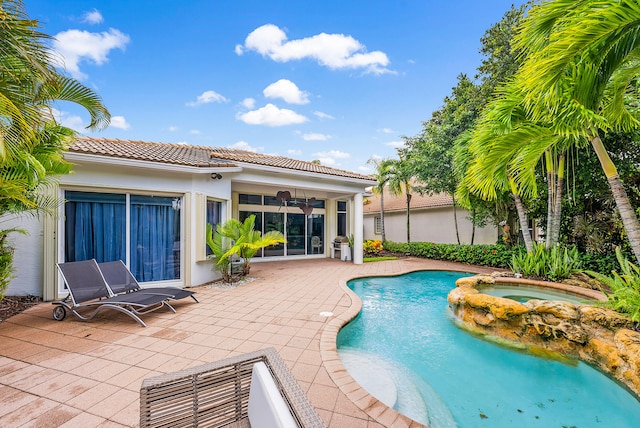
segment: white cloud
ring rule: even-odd
[[[386,145],[395,148],[402,148],[405,146],[405,142],[403,141],[391,141],[384,144]]]
[[[365,166],[360,166],[359,165],[358,170],[364,173],[368,173],[372,171],[373,170],[369,167]]]
[[[259,147],[257,148],[253,147],[248,143],[244,141],[240,141],[228,146],[229,148],[248,151],[256,153],[261,152],[265,149],[263,147]]]
[[[196,129],[194,129],[189,131],[189,134],[194,135],[200,135],[201,133],[202,132]]]
[[[300,105],[309,103],[308,93],[299,89],[296,84],[286,79],[281,79],[276,82],[271,84],[264,89],[263,93],[266,98],[280,98],[291,104],[300,104]]]
[[[173,132],[177,131],[179,128],[176,126],[175,126],[172,125],[168,127],[168,131]]]
[[[290,155],[295,155],[293,156],[301,155],[302,153],[302,151],[297,149],[290,149],[286,152]]]
[[[180,141],[175,144],[179,145],[186,145],[190,144],[186,141]]]
[[[111,119],[110,123],[110,127],[126,130],[130,128],[130,125],[123,116],[112,116]]]
[[[85,13],[82,18],[82,22],[94,25],[95,24],[99,24],[103,22],[103,17],[101,13],[96,9],[93,9],[93,10]]]
[[[314,111],[313,114],[319,118],[322,119],[335,119],[335,117],[330,115],[323,112],[318,111]]]
[[[302,39],[288,40],[284,31],[275,25],[271,24],[266,24],[252,31],[246,38],[243,46],[236,46],[236,54],[241,55],[245,50],[254,51],[277,62],[286,62],[294,60],[311,59],[330,69],[363,69],[367,72],[377,74],[389,73],[393,71],[386,68],[390,62],[386,54],[381,51],[367,52],[366,47],[352,37],[344,34],[329,34],[323,33]]]
[[[53,44],[53,49],[59,54],[60,58],[55,58],[75,79],[85,79],[87,76],[80,69],[80,64],[84,62],[89,62],[97,65],[101,65],[108,61],[108,54],[113,49],[119,49],[124,50],[126,44],[130,41],[130,37],[116,29],[111,28],[108,32],[95,33],[73,29],[61,32],[56,35]]]
[[[249,109],[253,109],[255,106],[255,99],[251,98],[245,98],[242,102],[242,104],[245,108]]]
[[[378,132],[388,134],[396,133],[390,128],[380,128],[382,129],[378,129]]]
[[[272,127],[303,123],[309,120],[306,117],[288,109],[281,109],[270,103],[263,107],[241,114],[240,113],[236,115],[237,119],[251,125],[264,125]]]
[[[336,165],[337,163],[336,159],[345,159],[350,158],[350,154],[336,150],[327,151],[319,152],[313,154],[314,158],[318,159],[324,165]]]
[[[52,114],[56,121],[61,125],[72,129],[78,132],[85,132],[86,125],[81,116],[73,115],[67,112],[58,110],[56,109],[52,109]]]
[[[384,156],[376,155],[378,154],[374,154],[369,158],[372,159],[374,161],[380,161],[385,158],[382,157]]]
[[[228,102],[228,99],[216,92],[212,90],[207,90],[197,97],[197,101],[187,102],[186,105],[189,106],[196,106],[210,103],[215,102],[219,103]]]
[[[308,134],[303,134],[302,137],[305,141],[325,141],[333,137],[331,135],[316,133],[306,133]]]

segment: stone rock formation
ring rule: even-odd
[[[593,305],[547,300],[532,300],[522,303],[507,298],[497,297],[482,293],[482,288],[495,283],[497,279],[486,275],[458,279],[456,288],[449,293],[448,302],[455,316],[467,328],[473,331],[525,345],[532,349],[543,349],[570,357],[577,358],[597,367],[620,381],[640,398],[640,332],[634,330],[634,324],[632,320],[614,311]],[[506,278],[500,278],[502,282],[512,281]]]

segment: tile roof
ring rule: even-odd
[[[453,199],[450,195],[443,193],[428,195],[421,195],[416,192],[413,192],[410,206],[411,210],[452,206],[453,204]],[[384,206],[385,212],[396,211],[406,211],[406,195],[394,196],[387,187],[384,192]],[[381,200],[380,195],[374,194],[365,198],[370,202],[364,205],[363,210],[364,214],[371,213],[379,213]]]
[[[198,146],[129,140],[103,138],[77,137],[67,150],[72,153],[82,153],[119,158],[197,167],[233,167],[244,166],[248,164],[314,173],[364,180],[375,182],[375,179],[369,176],[313,163],[275,155],[270,155],[229,148]]]

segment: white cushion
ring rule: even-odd
[[[297,425],[278,389],[266,365],[262,361],[253,365],[248,406],[248,416],[252,428],[295,428]]]

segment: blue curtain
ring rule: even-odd
[[[75,192],[67,191],[64,196],[68,201],[65,205],[65,261],[79,261],[94,258],[99,262],[125,260],[125,242],[126,208],[124,195],[103,194],[84,192]]]
[[[130,270],[140,282],[156,281],[176,279],[180,278],[180,211],[173,198],[146,196],[132,196],[130,200],[131,205],[130,212]]]

